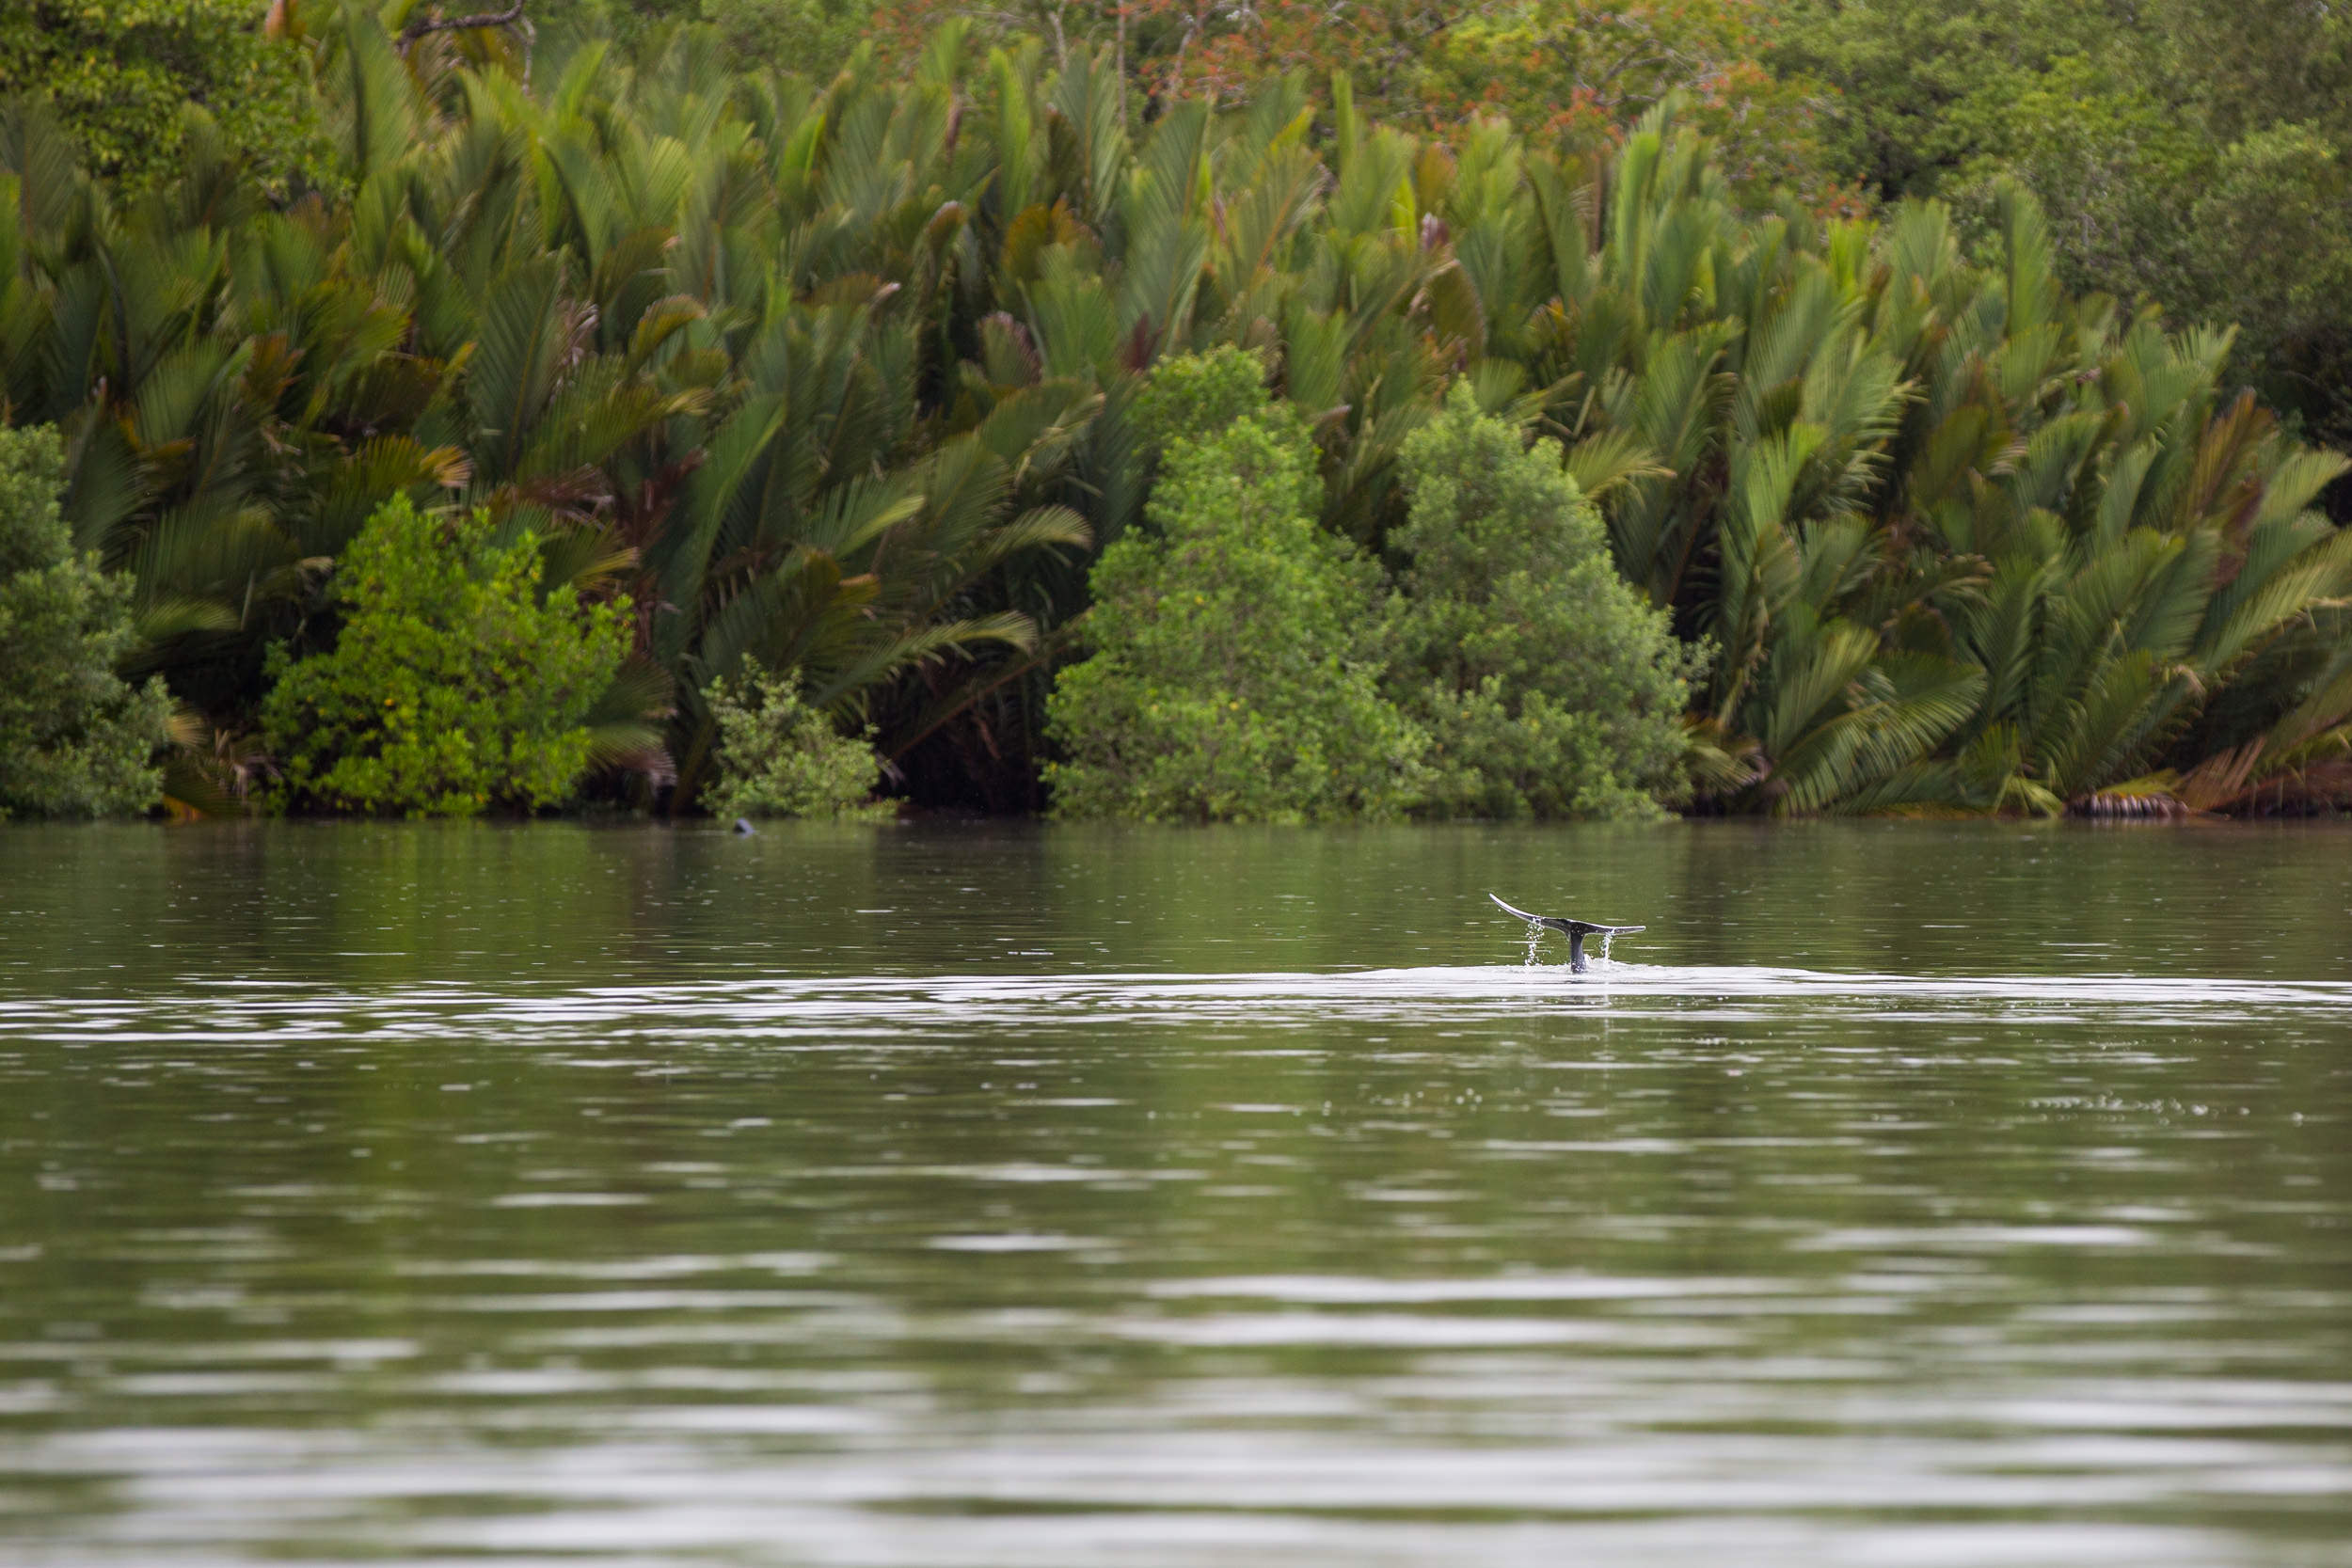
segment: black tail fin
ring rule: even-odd
[[[1502,910],[1531,924],[1561,932],[1569,938],[1571,968],[1574,973],[1585,973],[1590,968],[1581,947],[1584,937],[1591,935],[1609,937],[1644,931],[1646,926],[1614,927],[1560,917],[1537,915],[1511,906],[1490,892],[1488,897]]]

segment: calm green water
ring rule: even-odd
[[[311,826],[0,830],[0,1560],[9,1564],[845,1564],[954,1568],[1284,1564],[2348,1564],[2352,1555],[2352,832],[2328,828],[2154,830],[1679,825],[1640,832],[1090,832],[990,827],[792,832]],[[1651,927],[1591,976],[1524,965],[1524,931],[1483,902],[1489,888],[1520,904]]]

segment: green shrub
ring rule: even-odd
[[[1163,362],[1137,391],[1131,419],[1145,451],[1161,453],[1176,444],[1213,438],[1236,421],[1265,410],[1268,401],[1264,367],[1255,356],[1228,344],[1202,354],[1182,356]]]
[[[1058,816],[1156,820],[1317,821],[1397,816],[1419,798],[1425,736],[1379,693],[1376,673],[1385,653],[1379,570],[1313,521],[1320,494],[1311,444],[1301,418],[1287,405],[1268,406],[1253,384],[1251,411],[1203,436],[1168,409],[1220,411],[1220,389],[1247,357],[1232,353],[1202,363],[1179,360],[1160,373],[1184,395],[1159,399],[1157,418],[1170,434],[1147,516],[1159,532],[1130,532],[1106,548],[1090,576],[1094,606],[1086,624],[1092,657],[1061,672],[1047,705],[1050,732],[1071,757],[1045,769]]]
[[[1481,414],[1468,384],[1456,384],[1439,416],[1403,443],[1402,472],[1410,496],[1409,520],[1390,538],[1405,565],[1395,697],[1435,739],[1437,775],[1425,808],[1433,815],[1504,818],[1645,816],[1684,791],[1681,716],[1701,660],[1672,637],[1664,612],[1652,610],[1614,571],[1601,517],[1563,469],[1560,447],[1546,439],[1530,448],[1504,420]]]
[[[716,781],[703,797],[714,815],[802,817],[882,816],[895,809],[885,802],[869,802],[881,780],[882,766],[867,735],[843,736],[822,711],[804,704],[794,681],[750,661],[738,679],[713,681],[704,691],[719,732]]]
[[[404,496],[382,506],[347,548],[332,588],[347,617],[333,651],[294,661],[273,649],[272,688],[262,708],[264,733],[284,771],[283,804],[379,814],[468,816],[493,803],[538,809],[564,800],[588,764],[592,733],[583,722],[609,686],[630,642],[626,601],[583,608],[568,585],[539,594],[542,557],[532,533],[500,545],[486,514],[447,516],[419,513]]]
[[[135,690],[114,674],[114,664],[132,640],[129,578],[101,574],[94,555],[76,555],[60,511],[62,452],[54,430],[0,430],[0,818],[12,812],[58,816],[86,816],[145,810],[160,799],[160,772],[152,759],[166,741],[171,704],[159,677]]]
[[[131,191],[166,182],[183,170],[194,106],[209,117],[229,147],[251,158],[267,184],[281,192],[297,176],[314,176],[327,155],[305,51],[291,40],[266,36],[267,6],[252,0],[16,0],[0,13],[0,92],[44,100],[86,154],[91,169]]]

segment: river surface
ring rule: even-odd
[[[0,829],[0,1562],[18,1568],[340,1563],[1081,1568],[1685,1564],[1753,1568],[2352,1564],[2352,839],[2344,828],[1677,824],[1626,831],[1117,832],[990,826],[790,830],[287,824]],[[1485,901],[1489,889],[1522,906],[1649,927],[1583,977]]]

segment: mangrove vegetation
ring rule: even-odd
[[[1776,35],[1736,70],[1660,74],[1607,102],[1578,86],[1547,114],[1538,10],[1450,24],[1410,74],[1144,11],[980,24],[952,14],[797,12],[806,58],[781,62],[721,27],[548,4],[460,27],[428,7],[276,0],[114,119],[87,72],[142,54],[111,34],[69,61],[45,24],[0,26],[0,806],[27,813],[628,809],[833,815],[880,795],[921,807],[1182,820],[2308,810],[2352,798],[2352,539],[2331,518],[2330,405],[2248,366],[2209,267],[2176,315],[2082,248],[2086,208],[2050,214],[2026,157],[1947,156],[1946,181],[1854,166],[1883,124],[1771,71]],[[1894,67],[1851,48],[1806,68],[1866,85]],[[2317,350],[2275,314],[2259,326],[2277,355]]]

